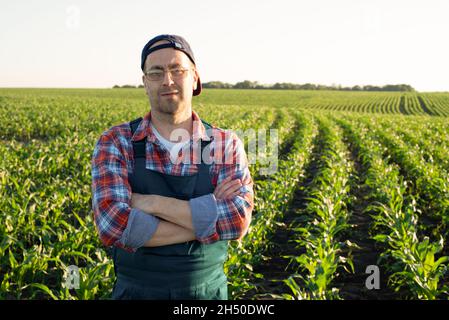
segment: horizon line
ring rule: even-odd
[[[428,91],[426,90],[422,91],[418,90],[412,91],[387,91],[381,90],[383,91],[353,90],[344,90],[340,89],[334,90],[324,90],[302,89],[285,89],[263,88],[203,88],[203,90],[262,90],[285,91],[335,91],[358,92],[393,92],[391,93],[398,92],[403,92],[414,93],[412,92],[421,93],[449,93],[449,90],[445,91]],[[0,90],[5,89],[62,89],[60,90],[68,89],[72,89],[76,90],[81,89],[89,90],[87,89],[105,90],[110,89],[114,90],[123,89],[144,89],[141,87],[137,87],[138,85],[134,87],[128,88],[122,88],[104,87],[36,87],[32,86],[26,87],[4,87],[0,86]],[[378,86],[376,85],[366,85],[369,86]],[[124,84],[132,86],[134,85],[128,84]]]

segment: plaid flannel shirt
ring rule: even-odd
[[[212,184],[215,186],[229,176],[242,181],[241,195],[228,199],[216,199],[213,193],[189,200],[196,239],[202,243],[206,244],[221,240],[241,239],[247,232],[254,204],[253,183],[249,170],[243,143],[233,132],[214,127],[207,132],[198,115],[192,111],[193,133],[189,142],[175,156],[166,149],[154,133],[150,121],[152,112],[147,112],[133,136],[128,122],[115,126],[103,133],[96,144],[92,159],[92,202],[95,225],[102,243],[106,246],[116,246],[131,252],[135,251],[151,238],[157,227],[159,218],[131,207],[132,190],[128,180],[128,174],[133,172],[133,151],[132,142],[147,138],[146,149],[146,168],[166,174],[186,176],[197,173],[200,154],[196,150],[199,140],[210,140],[210,155],[212,162],[210,169]]]

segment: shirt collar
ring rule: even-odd
[[[157,139],[151,127],[150,121],[151,119],[151,111],[146,114],[132,137],[131,141],[139,141],[147,137],[148,141],[155,143]],[[208,136],[205,128],[201,120],[196,112],[192,110],[192,116],[193,124],[191,141],[196,142],[200,139],[204,141],[210,141],[211,137]]]

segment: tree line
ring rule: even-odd
[[[145,86],[141,85],[136,86],[134,85],[121,85],[123,86],[118,85],[114,85],[113,87],[114,89],[121,88],[142,88]]]
[[[261,84],[256,81],[245,80],[234,84],[218,81],[214,81],[202,83],[202,88],[227,89],[268,89],[291,90],[328,90],[351,91],[399,91],[412,92],[416,90],[413,87],[407,84],[391,84],[380,86],[367,85],[363,86],[356,85],[351,87],[346,87],[339,85],[333,85],[329,86],[309,83],[304,84],[286,83],[287,82],[271,84],[273,85]],[[133,86],[135,85],[114,85],[113,88],[143,88],[143,85]]]
[[[367,85],[363,86],[356,85],[351,87],[346,87],[339,85],[333,85],[329,86],[309,83],[302,84],[288,83],[285,82],[281,83],[276,83],[271,85],[261,84],[256,81],[245,80],[244,81],[233,84],[217,81],[202,83],[203,88],[235,89],[278,89],[301,90],[330,90],[353,91],[416,91],[413,87],[407,84],[391,84],[380,86]]]

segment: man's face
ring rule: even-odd
[[[164,48],[151,53],[146,59],[144,69],[144,73],[155,71],[164,71],[163,76],[160,80],[153,80],[148,76],[144,75],[143,78],[145,89],[149,98],[152,110],[168,114],[175,114],[186,110],[186,108],[191,108],[191,103],[193,92],[197,85],[198,74],[188,56],[181,51],[170,48]],[[172,74],[166,71],[175,69],[190,69],[181,76]],[[157,45],[164,43],[166,41],[161,41],[154,44]]]

